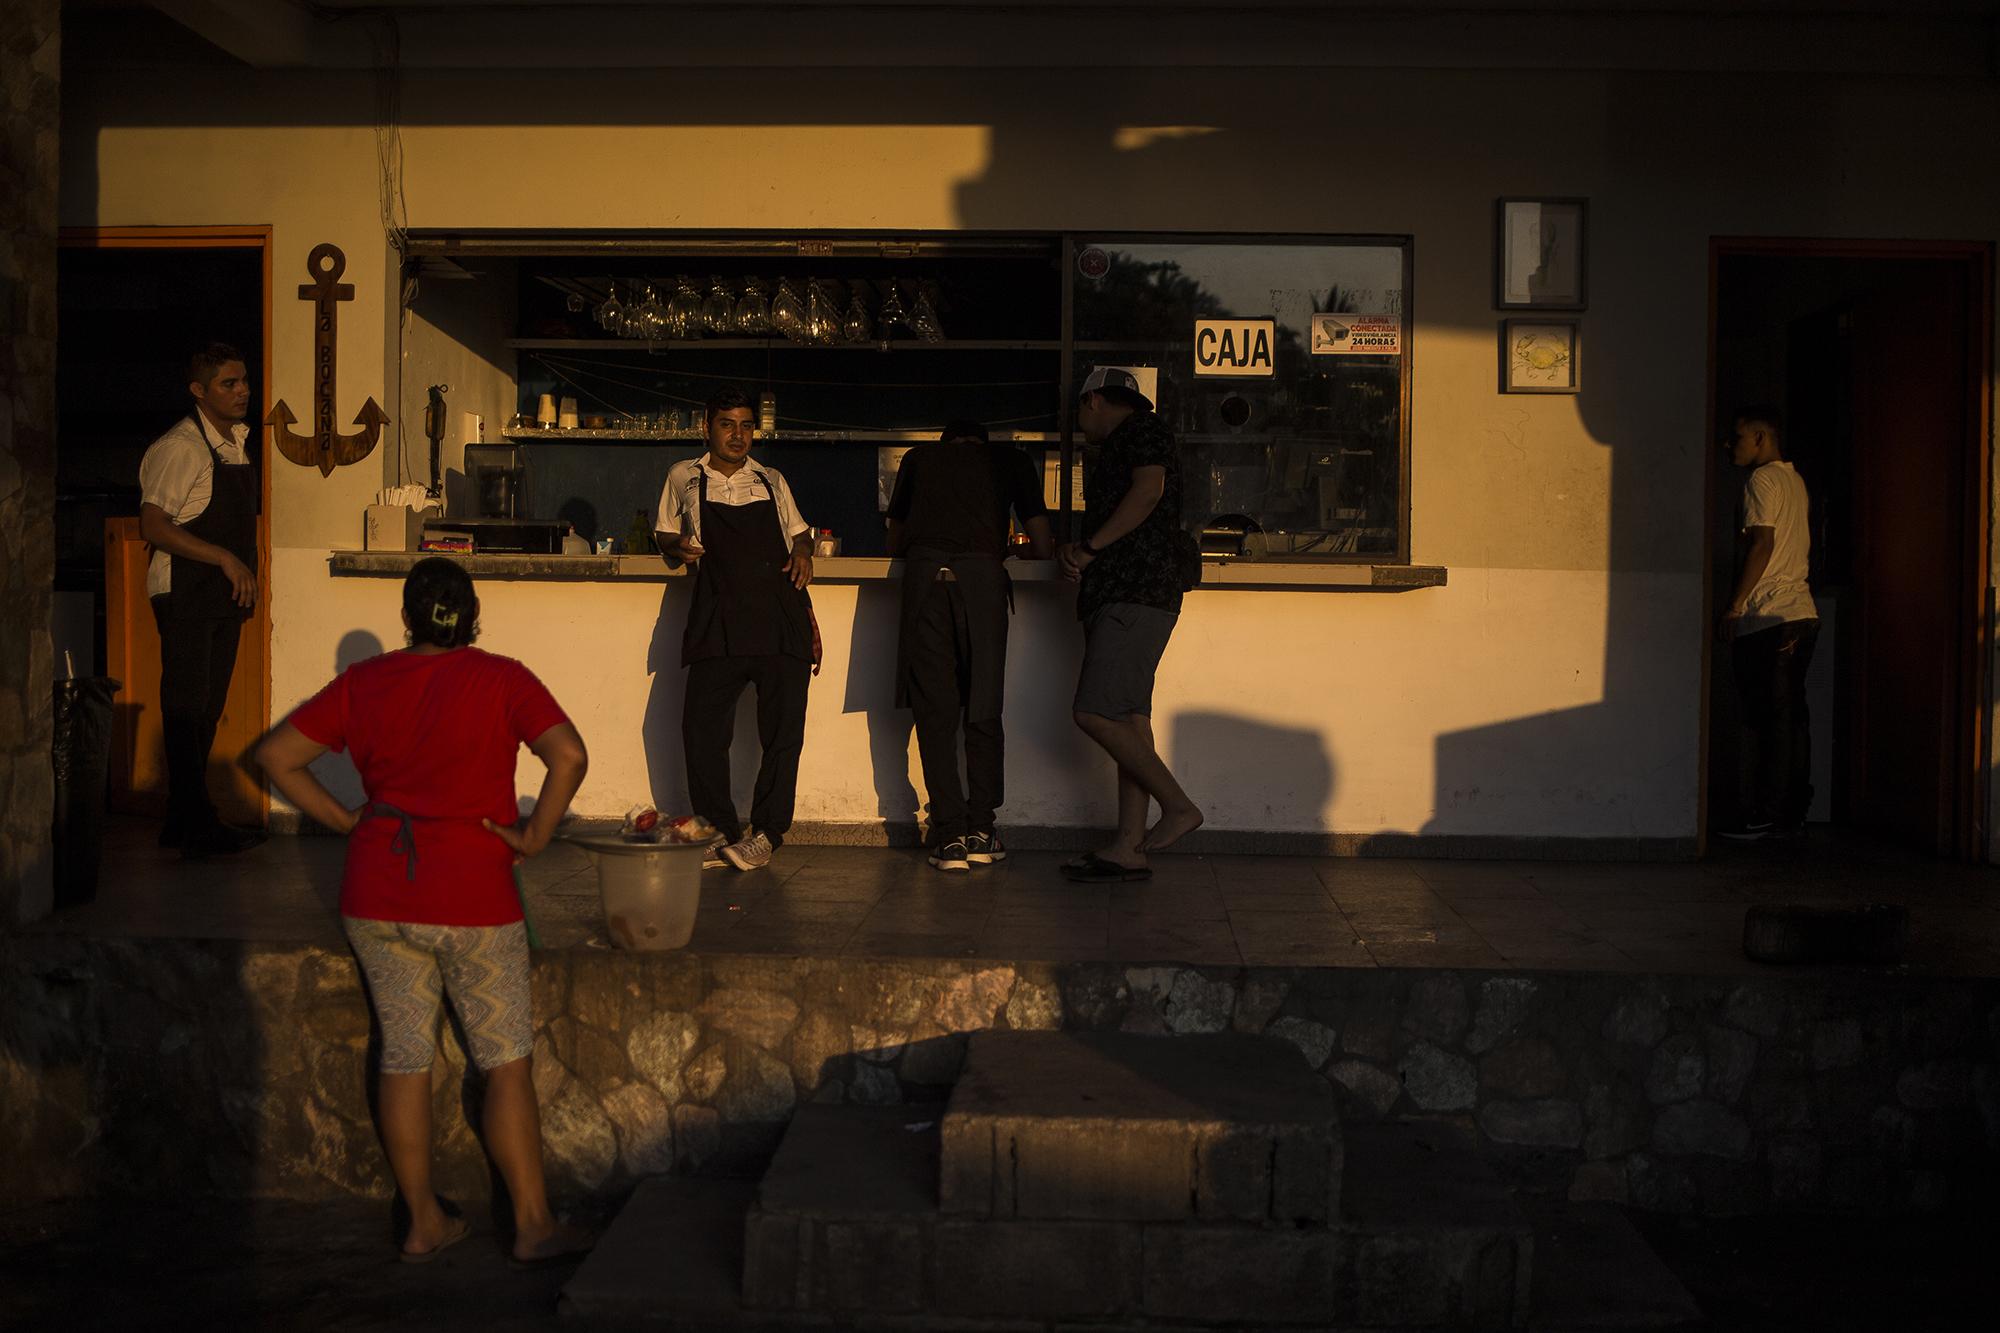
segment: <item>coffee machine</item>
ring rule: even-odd
[[[525,451],[512,444],[468,444],[465,449],[466,469],[471,481],[477,516],[483,519],[520,520],[529,514]]]

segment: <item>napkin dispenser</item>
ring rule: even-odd
[[[403,504],[370,504],[364,509],[364,549],[370,551],[391,551],[412,552],[419,549],[426,519],[437,517],[435,509],[419,510]]]

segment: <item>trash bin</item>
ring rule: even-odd
[[[54,868],[54,906],[59,909],[92,901],[97,887],[106,822],[113,699],[123,684],[118,680],[102,676],[66,678],[55,682],[53,751],[54,787],[53,820]]]
[[[618,948],[639,951],[663,951],[684,947],[692,937],[700,894],[701,867],[706,851],[706,843],[634,842],[607,836],[575,835],[566,839],[586,851],[597,870],[608,934]]]

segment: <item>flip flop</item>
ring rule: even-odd
[[[529,1259],[509,1257],[509,1267],[518,1270],[542,1269],[579,1261],[588,1255],[594,1247],[595,1241],[590,1241],[575,1247]]]
[[[1134,882],[1149,880],[1153,873],[1150,867],[1128,867],[1090,854],[1074,863],[1065,863],[1063,870],[1065,877],[1073,882],[1088,883],[1111,883]]]
[[[1081,871],[1093,871],[1098,867],[1104,865],[1116,865],[1116,863],[1106,861],[1093,852],[1087,852],[1060,863],[1060,867],[1064,872]]]
[[[462,1217],[448,1216],[446,1234],[433,1248],[422,1252],[400,1251],[400,1261],[406,1264],[423,1264],[432,1262],[447,1249],[471,1235],[471,1227]]]

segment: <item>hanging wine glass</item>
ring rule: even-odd
[[[703,331],[702,313],[703,305],[702,298],[690,280],[684,275],[677,278],[675,288],[667,307],[667,324],[669,336],[676,339],[699,338]]]
[[[593,310],[593,315],[599,326],[613,333],[620,333],[625,317],[625,308],[618,300],[616,279],[607,282],[607,297]]]
[[[711,276],[709,294],[702,303],[701,312],[702,324],[708,333],[722,335],[734,332],[734,302],[728,288],[720,276]]]
[[[914,303],[910,323],[913,330],[923,342],[935,343],[943,340],[944,334],[936,312],[929,283],[919,285],[918,293]]]
[[[871,336],[872,322],[865,300],[867,286],[858,279],[851,283],[848,312],[842,326],[845,339],[851,343],[867,342]]]
[[[656,340],[664,334],[666,325],[666,312],[653,286],[649,283],[645,286],[643,298],[632,319],[628,336]]]
[[[760,280],[753,277],[745,279],[743,296],[737,302],[735,310],[735,328],[738,333],[749,336],[765,336],[770,330],[771,316],[770,305],[764,294]]]
[[[910,318],[901,300],[897,280],[892,278],[888,284],[888,294],[880,309],[878,316],[878,331],[883,340],[889,340],[895,325],[907,325]]]
[[[771,304],[770,313],[771,322],[776,331],[786,338],[796,341],[805,341],[805,312],[800,300],[789,279],[781,279]]]
[[[814,280],[808,283],[805,328],[807,340],[818,345],[831,344],[840,338],[841,317],[838,310],[821,282]]]

